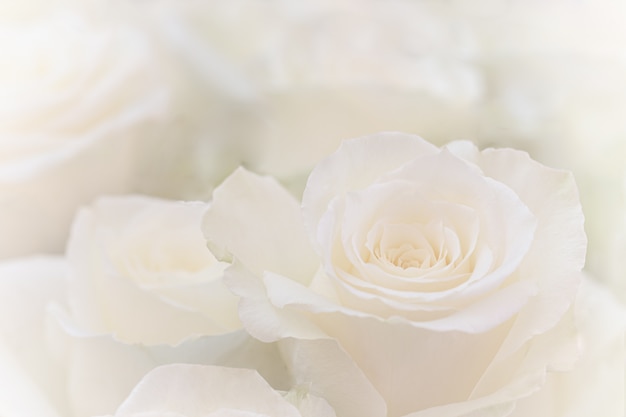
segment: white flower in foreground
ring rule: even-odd
[[[178,365],[170,365],[157,368],[146,375],[116,412],[114,417],[146,417],[151,416],[202,417],[335,417],[335,413],[325,400],[306,393],[295,391],[284,394],[274,390],[258,373],[252,370],[208,366]]]
[[[262,273],[248,274],[243,268],[227,270],[230,288],[241,296],[240,317],[250,334],[264,341],[283,340],[284,355],[298,384],[310,384],[312,392],[321,393],[341,416],[423,416],[505,415],[513,410],[515,402],[540,388],[549,371],[569,368],[578,355],[577,338],[571,306],[579,284],[586,243],[577,191],[571,174],[542,166],[523,153],[508,149],[479,151],[468,142],[456,142],[440,149],[413,135],[387,133],[345,142],[339,150],[318,165],[309,178],[303,200],[304,220],[324,266],[317,275],[295,278],[266,264]],[[222,196],[231,195],[230,204],[244,199],[253,189],[255,194],[265,193],[266,206],[274,195],[257,179],[254,188],[233,182],[222,184]],[[262,221],[250,206],[249,212],[242,207],[232,218]],[[295,223],[286,221],[271,233],[291,237]],[[216,231],[211,209],[205,219],[205,235]],[[350,373],[352,384],[337,383]],[[286,253],[291,264],[299,260]]]
[[[101,193],[125,192],[132,189],[132,180],[136,171],[141,169],[141,160],[152,152],[155,144],[151,142],[151,123],[162,117],[167,106],[167,93],[160,72],[160,66],[145,36],[135,30],[117,25],[100,25],[77,13],[45,13],[37,18],[4,22],[0,26],[0,49],[3,55],[0,70],[0,229],[4,232],[0,245],[0,257],[16,256],[41,251],[61,251],[75,208]]]

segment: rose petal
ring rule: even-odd
[[[319,313],[315,315],[315,322],[330,335],[341,338],[341,346],[346,351],[387,403],[389,416],[401,416],[409,412],[448,403],[453,399],[460,401],[466,399],[475,383],[490,360],[493,353],[493,341],[501,337],[506,328],[498,328],[488,335],[483,334],[473,335],[455,332],[433,334],[426,330],[418,329],[399,323],[387,323],[371,318],[350,316],[339,313]],[[303,356],[293,361],[314,369],[322,367],[323,354],[311,351],[308,356]],[[332,379],[332,375],[319,372],[316,377],[321,379],[323,383],[329,383],[326,378]],[[450,381],[450,375],[454,375],[454,381]],[[315,359],[312,355],[318,355],[319,359]],[[467,357],[473,358],[469,363]],[[329,401],[337,408],[336,403]]]
[[[249,333],[260,340],[267,342],[275,341],[283,337],[295,337],[305,339],[327,338],[327,336],[305,318],[277,309],[269,300],[262,280],[252,274],[236,261],[226,272],[225,279],[226,283],[233,292],[242,297],[239,304],[239,314],[242,322]],[[289,283],[300,287],[300,284],[287,279],[283,279]],[[266,277],[271,277],[275,274],[265,273]]]
[[[188,340],[176,346],[161,345],[147,346],[121,343],[110,336],[91,336],[78,333],[64,323],[67,330],[73,332],[68,335],[68,342],[71,348],[68,365],[69,375],[67,387],[70,396],[73,415],[81,417],[112,413],[130,393],[132,389],[144,375],[156,366],[172,363],[189,363],[226,366],[257,369],[268,381],[283,389],[288,387],[288,378],[283,372],[283,365],[275,346],[262,343],[253,339],[242,330],[215,336],[205,336]]]
[[[207,240],[213,244],[224,249],[233,255],[248,268],[259,276],[265,269],[286,275],[302,282],[307,282],[311,280],[319,264],[316,256],[311,247],[305,232],[298,203],[286,190],[270,177],[262,177],[239,168],[215,190],[212,202],[204,218],[203,229]]]
[[[281,350],[292,374],[295,378],[295,384],[308,387],[310,392],[327,400],[335,410],[337,416],[354,417],[377,417],[387,415],[385,402],[362,372],[335,340],[326,339],[314,340],[305,340],[288,338],[280,342]]]
[[[207,366],[174,364],[158,367],[146,375],[115,413],[117,417],[140,415],[144,413],[178,413],[187,417],[203,417],[221,409],[245,411],[256,414],[272,416],[301,417],[299,411],[274,390],[269,385],[256,371],[250,370]]]
[[[520,267],[520,275],[526,279],[536,280],[539,290],[537,296],[533,298],[518,318],[507,343],[507,351],[512,352],[530,337],[544,332],[555,325],[571,304],[580,281],[580,270],[584,263],[586,247],[586,238],[583,226],[584,218],[580,204],[576,185],[571,173],[546,167],[530,159],[526,153],[507,149],[498,150],[490,149],[481,153],[479,162],[486,175],[491,176],[511,187],[536,216],[538,221],[535,237]]]

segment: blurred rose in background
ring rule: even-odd
[[[0,35],[3,53],[0,75],[0,256],[5,258],[37,252],[60,253],[64,248],[70,223],[77,208],[104,194],[138,192],[176,199],[208,199],[214,186],[241,164],[255,171],[276,176],[298,195],[311,168],[343,139],[388,129],[415,133],[439,145],[454,139],[470,139],[482,146],[523,148],[542,163],[573,171],[579,185],[589,239],[588,270],[626,298],[624,175],[626,156],[626,50],[625,7],[614,2],[558,1],[332,1],[305,2],[236,0],[227,2],[191,1],[55,1],[1,2]]]

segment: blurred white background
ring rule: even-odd
[[[0,257],[10,257],[38,252],[62,252],[75,209],[99,195],[138,192],[179,199],[209,199],[212,188],[240,164],[261,173],[275,175],[298,195],[313,164],[336,148],[341,140],[384,130],[413,132],[440,145],[455,139],[470,139],[482,147],[516,147],[544,164],[573,171],[580,188],[589,239],[587,270],[626,301],[626,213],[624,204],[626,148],[626,6],[620,1],[549,0],[545,1],[470,0],[312,1],[303,2],[238,0],[222,1],[11,1],[0,2],[0,170]]]

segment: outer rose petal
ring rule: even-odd
[[[350,357],[362,371],[387,403],[388,416],[401,416],[412,411],[463,400],[469,396],[476,380],[482,373],[494,354],[494,344],[509,328],[505,325],[492,330],[486,334],[469,334],[453,331],[442,333],[421,329],[417,329],[403,323],[386,322],[370,317],[357,317],[339,313],[318,313],[313,316],[313,320],[330,335],[338,340]],[[472,358],[471,363],[467,361],[468,356]]]
[[[239,264],[235,263],[225,274],[226,283],[234,293],[242,297],[239,304],[239,314],[248,332],[254,337],[265,342],[272,342],[284,337],[294,337],[302,339],[314,339],[327,337],[324,333],[307,319],[295,316],[289,311],[283,311],[275,307],[269,300],[263,283],[259,281],[259,277],[253,275]]]
[[[285,399],[253,370],[177,364],[159,367],[146,375],[116,412],[115,417],[155,415],[179,415],[187,417],[220,416],[225,415],[307,417]],[[331,407],[321,405],[317,400],[313,405],[308,399],[300,402],[308,413],[313,410],[320,412],[316,417],[336,417]]]
[[[571,305],[581,280],[580,270],[584,263],[587,239],[583,228],[584,218],[578,197],[577,188],[571,173],[546,167],[530,159],[527,153],[505,149],[488,149],[476,155],[476,161],[484,171],[488,175],[510,186],[536,215],[538,222],[535,238],[520,267],[520,273],[539,288],[537,294],[519,314],[509,336],[497,358],[505,357],[517,349],[530,338],[546,331],[555,325]]]
[[[129,394],[133,388],[147,372],[160,365],[175,363],[187,363],[224,366],[255,369],[275,386],[282,388],[288,387],[288,379],[283,370],[284,366],[275,345],[258,342],[242,331],[215,336],[206,336],[186,341],[176,346],[162,345],[145,346],[121,343],[109,335],[95,336],[82,333],[64,318],[62,311],[57,311],[58,317],[68,334],[66,341],[68,348],[66,366],[68,370],[67,384],[59,385],[69,393],[69,404],[74,417],[84,417],[113,412]]]
[[[212,248],[225,250],[257,275],[268,269],[283,274],[302,282],[310,281],[318,267],[318,260],[311,247],[302,224],[300,209],[296,199],[271,177],[261,177],[240,167],[215,190],[212,202],[204,218],[203,231]]]
[[[284,356],[288,358],[287,362],[295,379],[294,383],[309,387],[310,391],[328,400],[339,416],[352,417],[378,417],[387,415],[385,401],[372,385],[363,372],[349,357],[336,340],[303,340],[288,338],[279,343]]]

